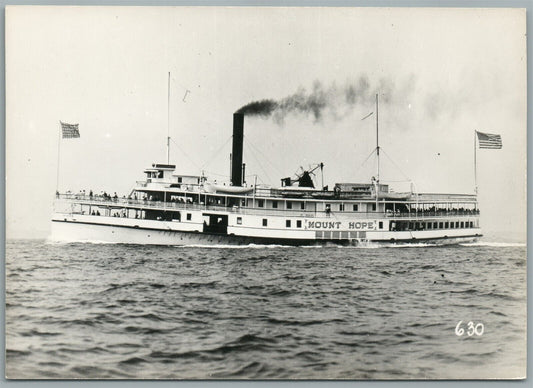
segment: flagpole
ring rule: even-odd
[[[170,143],[169,126],[169,118],[170,114],[169,110],[170,102],[170,72],[168,72],[168,76],[167,93],[167,164],[169,164]]]
[[[477,148],[476,143],[477,135],[477,131],[474,131],[474,170],[475,188],[475,192],[476,196],[478,192],[477,179]]]
[[[62,130],[61,121],[58,123],[60,123],[58,137],[58,151],[57,168],[56,187],[56,194],[58,193],[59,181],[60,161],[60,152],[61,136]]]

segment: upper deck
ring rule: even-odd
[[[251,196],[265,200],[270,198],[288,200],[293,199],[311,201],[343,201],[347,200],[380,201],[404,203],[431,203],[438,204],[451,203],[474,204],[478,202],[475,194],[432,193],[396,192],[390,190],[389,185],[375,182],[369,183],[335,183],[333,190],[311,188],[313,187],[284,186],[277,188],[265,186],[236,186],[220,184],[215,181],[210,184],[205,176],[175,174],[175,165],[159,164],[153,164],[151,168],[145,169],[146,180],[137,182],[133,192],[139,193],[141,198],[145,195],[149,197],[165,197],[167,192],[181,195],[190,194],[195,194],[199,195],[206,194],[222,197],[237,198],[246,198]]]
[[[438,218],[455,216],[476,216],[480,214],[475,201],[470,208],[461,196],[456,203],[449,197],[441,202],[403,201],[397,203],[383,200],[378,202],[361,200],[356,202],[322,200],[318,199],[301,200],[283,198],[282,201],[275,199],[279,197],[264,197],[248,195],[232,196],[217,194],[196,193],[186,192],[184,196],[177,199],[168,200],[125,198],[118,198],[72,194],[58,194],[56,203],[60,208],[62,204],[67,207],[71,204],[76,204],[103,208],[116,209],[159,210],[163,211],[182,210],[213,211],[243,214],[280,216],[295,216],[308,218],[330,216],[337,218]]]

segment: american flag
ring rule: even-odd
[[[62,129],[62,138],[78,138],[80,137],[79,128],[78,130],[79,124],[70,124],[64,123],[60,121]]]
[[[491,134],[478,132],[476,131],[478,139],[479,147],[481,149],[501,149],[502,147],[502,143],[501,136],[496,134]]]

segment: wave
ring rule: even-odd
[[[174,248],[195,248],[218,249],[276,249],[283,248],[310,249],[323,248],[323,245],[314,245],[302,246],[294,245],[272,244],[257,244],[252,243],[243,245],[229,244],[195,244],[173,245],[160,245],[162,246],[166,246]],[[140,245],[144,246],[148,244],[144,244],[115,242],[96,240],[53,240],[49,238],[43,242],[47,245],[57,245],[61,246],[63,245],[84,244],[107,245]],[[331,247],[335,247],[339,245],[331,244]]]
[[[353,245],[346,246],[336,245],[337,248],[344,249],[367,249],[398,248],[421,247],[440,247],[444,244],[418,242],[419,243],[387,243],[371,242],[362,243],[357,245]]]
[[[425,243],[419,242],[421,243],[405,243],[389,245],[384,245],[384,247],[391,248],[400,248],[419,247],[440,247],[452,245],[454,244],[447,244],[429,243]]]
[[[481,242],[466,243],[462,243],[458,245],[465,246],[478,246],[497,247],[527,247],[527,243],[520,243],[500,242],[489,242],[479,241]]]
[[[369,249],[392,248],[427,247],[438,247],[446,244],[423,242],[395,243],[367,241],[365,242],[359,242],[355,245],[343,245],[327,242],[321,245],[317,244],[307,245],[262,244],[257,244],[253,243],[240,245],[234,244],[196,244],[174,245],[161,245],[169,247],[185,249],[188,248],[214,249],[290,249],[320,249],[324,248],[345,249]],[[47,239],[44,244],[55,245],[86,244],[121,245],[146,245],[144,244],[124,243],[95,240],[64,241]],[[456,243],[454,244],[465,246],[526,246],[526,244],[490,243],[477,242],[479,243]]]
[[[119,364],[128,365],[137,365],[141,363],[146,363],[147,361],[147,360],[141,357],[137,357],[135,356],[123,360],[119,362]]]
[[[62,245],[81,244],[79,243],[88,244],[96,244],[115,245],[119,243],[114,242],[103,241],[97,240],[56,240],[49,238],[47,238],[44,243],[47,245]]]
[[[386,247],[386,245],[375,242],[368,242],[364,243],[360,243],[357,245],[328,245],[328,247],[334,247],[340,249],[375,249],[382,248]]]
[[[342,323],[346,322],[342,319],[337,318],[322,320],[318,319],[314,320],[301,320],[285,319],[269,318],[265,321],[270,324],[287,325],[292,326],[290,325],[297,326],[306,326],[319,325],[331,323]]]
[[[172,247],[179,248],[199,248],[222,249],[257,249],[290,248],[298,248],[295,246],[276,244],[264,244],[266,245],[258,244],[235,245],[229,244],[188,244],[186,245],[175,245]]]

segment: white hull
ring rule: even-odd
[[[237,245],[260,244],[299,245],[323,245],[327,244],[356,245],[373,245],[386,246],[404,244],[433,244],[442,245],[476,241],[481,235],[479,229],[438,231],[388,232],[367,232],[366,238],[349,240],[319,239],[272,238],[267,236],[243,236],[216,234],[209,234],[196,231],[181,231],[166,229],[157,229],[152,221],[148,226],[133,227],[125,225],[115,225],[100,223],[90,223],[56,219],[52,224],[52,232],[49,240],[55,242],[76,242],[111,243],[154,245]]]
[[[210,235],[197,232],[185,232],[165,230],[126,228],[122,226],[65,222],[61,222],[53,221],[49,241],[58,242],[80,242],[103,243],[112,243],[154,245],[193,245],[198,244],[202,245],[225,244],[231,244],[227,236]],[[238,238],[232,244],[242,244]]]

